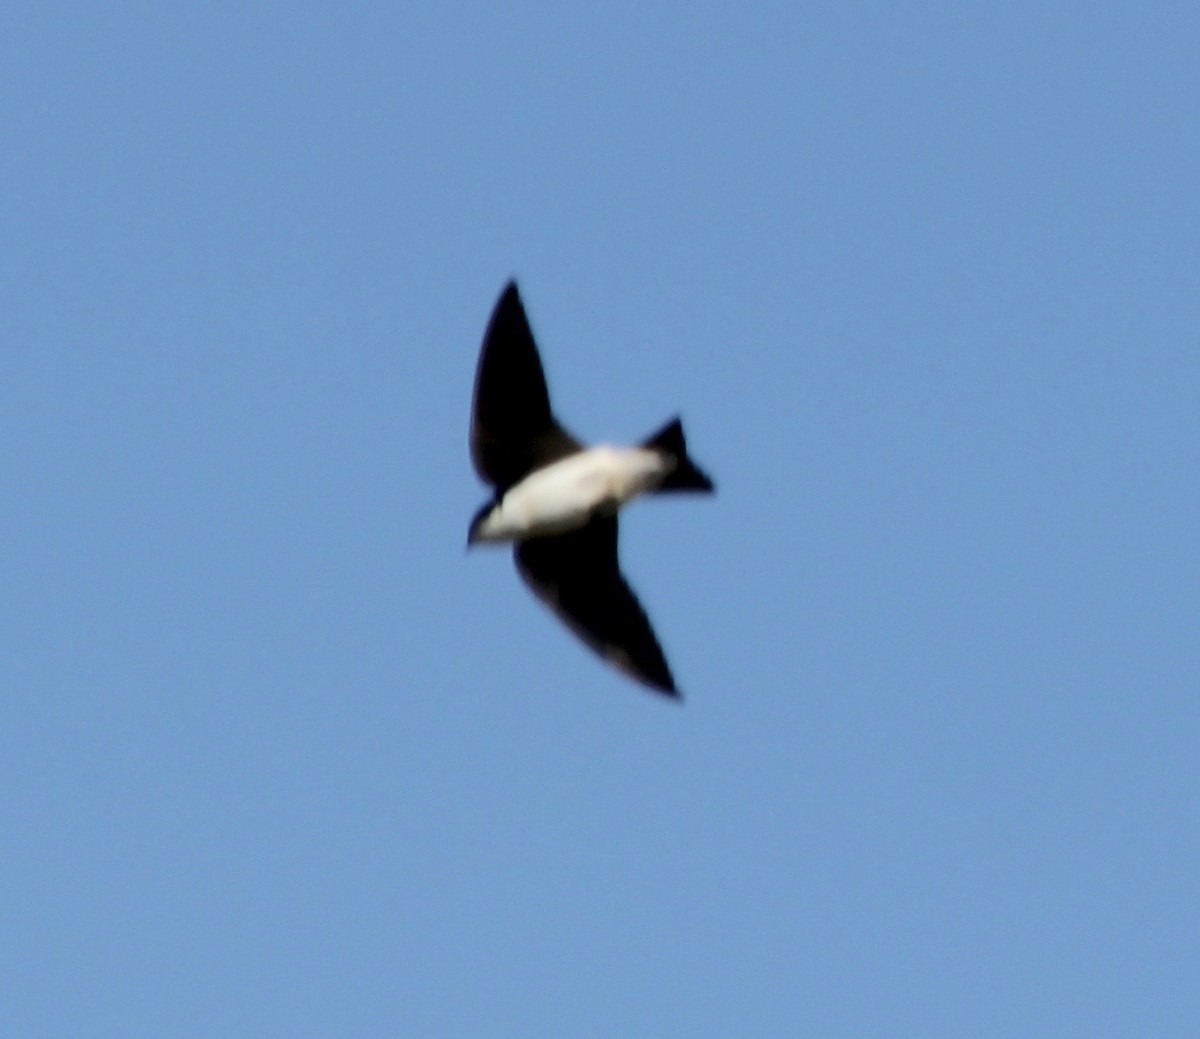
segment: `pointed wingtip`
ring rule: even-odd
[[[516,278],[509,278],[501,290],[492,309],[492,313],[489,323],[489,332],[495,328],[502,315],[510,314],[514,311],[519,311],[523,313],[524,309],[517,283]],[[489,334],[485,333],[485,342]]]
[[[683,699],[683,694],[676,685],[673,678],[668,674],[665,679],[652,679],[644,675],[636,676],[649,690],[664,698],[681,703]]]

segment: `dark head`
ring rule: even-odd
[[[474,516],[470,524],[468,534],[467,548],[469,549],[476,543],[482,539],[480,536],[480,528],[486,518],[494,508],[497,503],[496,498],[482,505]]]

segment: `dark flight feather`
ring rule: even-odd
[[[598,514],[583,528],[564,534],[520,541],[513,551],[517,569],[536,595],[585,643],[607,661],[645,685],[668,696],[680,697],[660,646],[641,605],[620,572],[617,554],[617,518]]]
[[[471,458],[480,477],[502,491],[516,484],[531,471],[581,450],[579,442],[561,426],[551,411],[546,381],[532,332],[515,283],[509,282],[498,300],[485,333],[476,374],[470,434]]]

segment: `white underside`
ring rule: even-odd
[[[656,488],[669,473],[673,461],[660,453],[642,448],[619,448],[600,446],[577,453],[534,472],[509,490],[480,526],[476,536],[482,541],[511,541],[566,532],[583,526],[595,512],[607,509],[615,510],[640,494]]]

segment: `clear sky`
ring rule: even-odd
[[[218,3],[16,3],[0,17],[0,453],[3,598],[0,607],[0,1034],[15,1037],[652,1036],[1188,1037],[1200,1036],[1200,121],[1200,13],[1177,3]],[[687,698],[677,707],[600,666],[526,592],[503,549],[464,550],[468,520],[486,497],[466,455],[471,384],[483,325],[507,278],[519,278],[560,416],[586,439],[634,442],[681,412],[695,459],[717,479],[718,496],[635,503],[622,522],[622,557]]]

